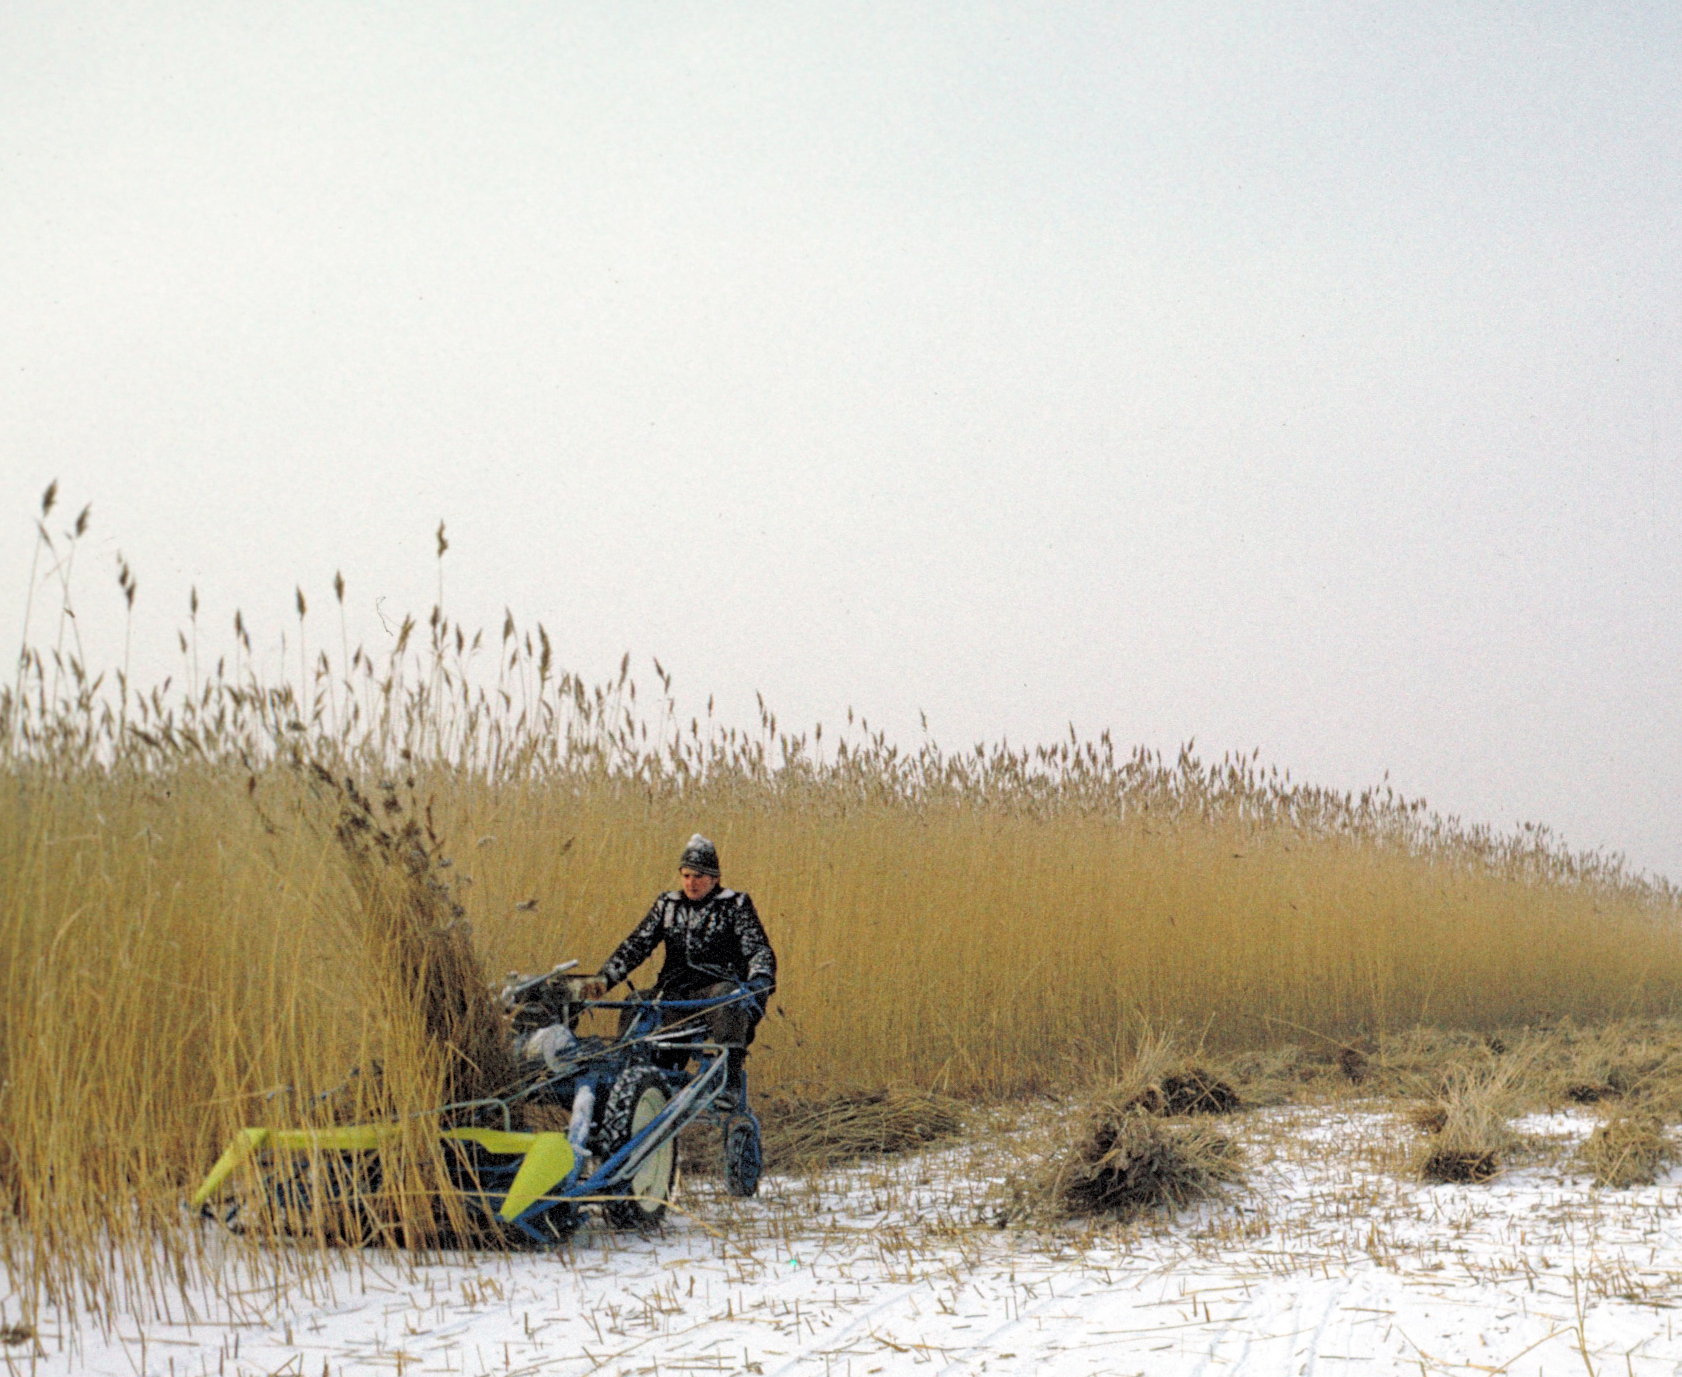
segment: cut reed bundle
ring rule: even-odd
[[[1416,1156],[1417,1173],[1426,1181],[1452,1183],[1479,1183],[1491,1180],[1502,1170],[1505,1157],[1516,1141],[1508,1120],[1519,1104],[1525,1068],[1519,1059],[1461,1065],[1450,1070],[1432,1097],[1410,1109],[1408,1119],[1429,1136]]]
[[[926,1148],[958,1135],[966,1121],[962,1106],[948,1097],[912,1087],[899,1087],[826,1094],[774,1089],[759,1100],[767,1165],[778,1170],[804,1170],[832,1166],[874,1156],[893,1155]]]
[[[1676,1149],[1666,1134],[1663,1122],[1651,1114],[1619,1114],[1598,1126],[1578,1151],[1577,1160],[1598,1185],[1618,1189],[1653,1183],[1661,1170],[1677,1159]]]
[[[1242,1154],[1232,1138],[1205,1121],[1168,1121],[1148,1113],[1126,1092],[1111,1091],[1094,1102],[1063,1141],[1043,1143],[1038,1161],[1032,1160],[1012,1177],[1000,1222],[1068,1219],[1104,1216],[1125,1220],[1153,1210],[1179,1208],[1242,1178]]]

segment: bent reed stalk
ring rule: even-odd
[[[350,1091],[351,1112],[417,1113],[437,1103],[447,1076],[383,1008],[365,941],[368,881],[337,837],[315,773],[372,791],[400,785],[424,815],[484,970],[541,970],[568,956],[596,965],[668,882],[680,840],[699,827],[719,841],[728,883],[752,891],[781,960],[780,988],[753,1055],[754,1083],[855,1090],[899,1083],[955,1095],[1003,1095],[1053,1083],[1142,1027],[1191,1029],[1210,1048],[1379,1034],[1421,1022],[1471,1029],[1675,1012],[1682,975],[1677,890],[1532,830],[1504,836],[1446,821],[1384,790],[1355,797],[1292,783],[1248,758],[1117,754],[1110,739],[904,753],[862,721],[840,734],[786,733],[763,704],[756,731],[679,718],[669,675],[655,662],[660,693],[640,699],[626,657],[614,682],[592,686],[556,668],[550,634],[505,620],[499,644],[455,625],[435,606],[423,636],[411,617],[379,661],[361,647],[336,664],[320,650],[307,683],[258,680],[244,620],[215,672],[139,690],[120,675],[118,695],[76,655],[24,646],[17,679],[0,697],[0,1260],[22,1293],[102,1313],[198,1275],[204,1236],[183,1221],[181,1202],[236,1127],[309,1121],[354,1068],[382,1067],[381,1096]]]

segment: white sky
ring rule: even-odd
[[[1473,821],[1548,821],[1570,840],[1682,877],[1682,625],[1682,10],[1671,4],[1015,5],[352,4],[104,6],[12,2],[0,7],[0,503],[0,577],[18,634],[39,491],[59,476],[67,511],[95,503],[80,606],[95,661],[120,659],[115,552],[138,573],[137,657],[164,672],[194,583],[219,634],[238,605],[272,646],[291,625],[295,583],[325,612],[335,568],[348,578],[355,628],[379,644],[374,604],[426,614],[434,592],[433,529],[448,521],[447,611],[469,625],[543,619],[566,666],[605,676],[625,648],[675,669],[680,693],[745,724],[760,688],[786,724],[836,723],[850,703],[912,743],[921,709],[945,745],[1114,730],[1123,743],[1250,750],[1313,781],[1356,788],[1380,778]]]

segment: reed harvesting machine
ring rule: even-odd
[[[760,1123],[747,1105],[724,1102],[727,1048],[706,1037],[706,1012],[756,997],[747,986],[711,999],[666,1000],[635,994],[625,1000],[584,1000],[570,963],[542,976],[510,975],[500,993],[522,1078],[502,1094],[435,1110],[441,1158],[448,1183],[494,1230],[516,1240],[548,1245],[568,1237],[594,1205],[615,1228],[645,1228],[661,1220],[675,1184],[677,1134],[694,1123],[711,1122],[721,1130],[727,1190],[738,1198],[756,1194],[762,1166]],[[267,1226],[279,1232],[317,1233],[324,1217],[352,1221],[352,1233],[369,1241],[392,1232],[377,1225],[383,1151],[402,1139],[408,1124],[390,1121],[301,1129],[247,1128],[239,1132],[192,1197],[193,1206],[237,1229]],[[617,1012],[618,1030],[614,1036],[579,1035],[579,1020],[592,1009]],[[514,1126],[564,1116],[567,1128],[535,1131]]]

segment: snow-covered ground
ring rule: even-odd
[[[860,1377],[895,1372],[1176,1374],[1681,1372],[1682,1172],[1650,1188],[1599,1192],[1569,1170],[1570,1148],[1594,1126],[1589,1115],[1539,1116],[1518,1124],[1529,1145],[1519,1164],[1487,1186],[1421,1186],[1405,1173],[1415,1135],[1384,1109],[1358,1108],[1260,1111],[1233,1121],[1251,1161],[1248,1186],[1205,1208],[1127,1228],[1027,1232],[993,1227],[990,1190],[1009,1165],[985,1133],[959,1148],[807,1180],[768,1180],[756,1202],[729,1201],[708,1181],[691,1182],[662,1237],[582,1233],[571,1248],[548,1254],[476,1256],[418,1268],[391,1254],[361,1254],[337,1275],[281,1294],[227,1277],[222,1297],[200,1299],[191,1323],[172,1299],[173,1319],[83,1325],[74,1337],[45,1325],[38,1342],[0,1349],[13,1371],[188,1377],[192,1374],[607,1374],[758,1373]]]

